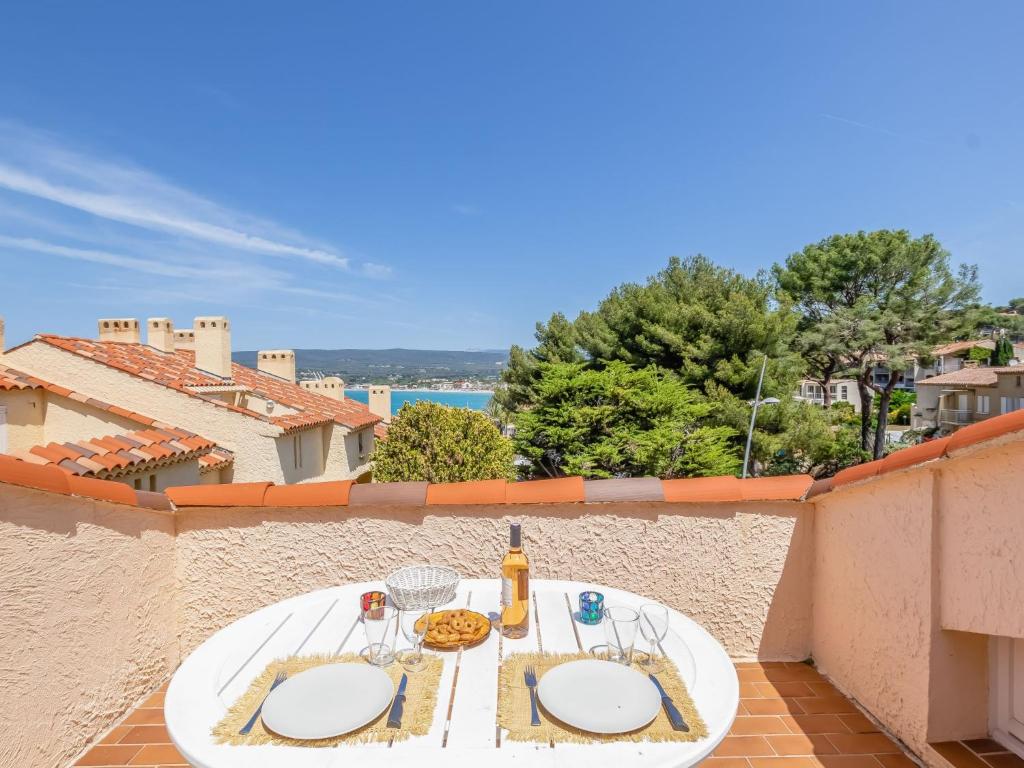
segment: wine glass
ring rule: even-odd
[[[641,634],[649,644],[650,648],[646,658],[642,659],[639,663],[649,674],[658,671],[662,668],[662,663],[655,650],[667,634],[669,623],[668,609],[663,604],[644,604],[640,610],[640,626]]]
[[[399,660],[404,669],[410,672],[421,671],[425,666],[425,660],[422,650],[423,643],[429,626],[429,622],[433,609],[402,610],[400,614],[400,624],[402,632],[408,642],[412,644],[411,648],[402,651]]]

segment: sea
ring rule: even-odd
[[[439,403],[446,406],[466,408],[473,410],[485,410],[492,397],[492,392],[472,391],[449,391],[427,390],[404,390],[392,389],[392,413],[396,414],[405,403],[412,403],[422,400],[426,400]],[[362,403],[368,403],[368,391],[364,389],[345,389],[345,396]]]

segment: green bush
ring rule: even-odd
[[[510,440],[504,437],[485,414],[460,408],[453,408],[427,401],[402,406],[389,429],[387,439],[377,442],[372,458],[374,479],[381,482],[417,481],[450,482],[491,479],[515,479],[513,446]]]

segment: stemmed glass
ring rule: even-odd
[[[668,609],[661,604],[644,604],[640,610],[640,628],[642,636],[647,640],[650,646],[648,655],[638,663],[649,673],[659,671],[662,667],[662,663],[655,650],[667,634],[669,623]]]
[[[429,621],[433,610],[428,608],[417,610],[401,610],[400,615],[400,624],[402,632],[408,642],[412,644],[411,648],[402,651],[399,659],[403,668],[410,672],[416,672],[421,670],[426,666],[422,648],[425,637],[429,627]]]

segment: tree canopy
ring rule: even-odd
[[[965,312],[977,302],[979,291],[976,268],[963,265],[955,275],[950,266],[950,256],[930,234],[914,239],[906,230],[881,230],[832,236],[791,255],[783,266],[776,265],[773,271],[781,291],[797,302],[804,312],[800,345],[817,353],[834,349],[833,336],[819,332],[822,326],[843,331],[840,357],[844,367],[856,373],[862,402],[867,403],[871,393],[878,394],[878,415],[873,448],[875,459],[883,454],[890,399],[905,370],[921,358],[927,358],[935,344],[955,336],[963,328]],[[871,408],[862,409],[861,448],[867,448],[870,441]],[[876,382],[873,372],[882,365],[891,372],[886,382]]]
[[[409,481],[452,482],[515,477],[514,454],[511,441],[504,437],[485,414],[465,409],[448,407],[429,401],[403,405],[390,427],[387,439],[377,442],[372,458],[374,479],[383,482]]]
[[[672,372],[651,365],[639,369],[619,360],[600,366],[579,362],[537,363],[536,403],[516,417],[515,450],[531,462],[531,474],[536,476],[579,475],[592,478],[631,476],[679,477],[734,474],[740,466],[738,449],[730,440],[736,433],[729,427],[706,423],[716,406]]]

